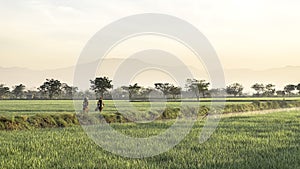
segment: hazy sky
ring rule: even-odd
[[[240,0],[209,0],[205,1],[197,0],[141,0],[137,1],[121,0],[112,0],[108,1],[100,0],[26,0],[0,0],[0,47],[1,67],[24,67],[34,69],[50,69],[71,66],[75,64],[80,53],[85,44],[93,34],[109,23],[126,16],[142,13],[160,13],[172,15],[188,21],[199,29],[210,41],[219,55],[221,62],[225,68],[242,68],[263,69],[275,67],[281,67],[289,65],[300,66],[300,21],[300,0],[254,0],[250,1]]]

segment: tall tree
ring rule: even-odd
[[[64,83],[62,83],[62,90],[64,97],[69,98],[67,99],[71,99],[73,96],[78,90],[78,89],[77,87],[69,86],[68,84]]]
[[[292,84],[289,84],[284,87],[284,91],[289,95],[293,94],[292,93],[292,90],[293,92],[296,88],[296,86]]]
[[[273,96],[275,93],[275,85],[271,84],[267,84],[265,87],[264,95],[267,96]]]
[[[129,95],[129,99],[133,99],[133,96],[137,95],[141,88],[142,87],[137,85],[139,84],[135,83],[134,85],[124,86],[122,86],[122,89],[128,91]]]
[[[145,98],[149,97],[150,93],[154,91],[154,89],[152,88],[146,88],[142,87],[140,93],[143,98]]]
[[[256,91],[256,95],[259,96],[260,96],[261,93],[263,93],[264,89],[265,88],[263,84],[261,84],[257,83],[253,85],[250,87]]]
[[[208,86],[209,88],[210,83],[205,81],[205,80],[189,79],[187,79],[186,88],[187,86],[188,90],[194,92],[195,96],[196,96],[198,101],[199,101],[200,95],[199,96],[200,92],[204,98],[205,96],[205,94],[208,90]]]
[[[173,99],[176,99],[181,93],[181,87],[177,87],[172,85],[169,90],[169,92],[172,96]]]
[[[161,91],[167,98],[170,93],[170,89],[173,85],[169,83],[155,83],[154,86],[155,84],[155,89],[159,90],[160,91]]]
[[[238,95],[242,95],[242,92],[244,88],[241,84],[237,83],[234,83],[226,87],[226,90],[227,94],[232,95],[234,95],[236,97]]]
[[[300,83],[296,86],[296,90],[297,88],[299,95],[300,93]]]
[[[169,94],[170,95],[171,95],[173,99],[176,99],[179,94],[180,96],[181,92],[181,87],[177,87],[172,84],[168,83],[155,83],[154,86],[155,84],[155,89],[160,90],[167,98]]]
[[[110,78],[106,77],[96,77],[95,80],[90,80],[91,86],[91,90],[93,90],[96,94],[98,98],[99,96],[103,97],[104,92],[108,91],[108,89],[111,89],[113,87],[111,83],[113,81],[108,79]]]
[[[46,83],[45,81],[38,89],[42,93],[48,95],[49,98],[52,99],[54,98],[52,97],[58,97],[61,93],[61,87],[62,85],[60,81],[58,80],[50,79],[46,79]]]
[[[9,95],[10,90],[9,92],[9,87],[5,87],[4,84],[0,84],[0,99],[3,99],[8,93]]]
[[[14,86],[12,92],[12,93],[15,97],[16,98],[20,98],[24,95],[25,85],[21,84]]]

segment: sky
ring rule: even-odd
[[[123,17],[143,13],[159,13],[171,15],[187,21],[199,29],[208,39],[215,49],[224,68],[229,69],[247,68],[257,70],[288,66],[300,66],[300,32],[300,9],[300,0],[254,0],[250,1],[240,0],[205,0],[166,0],[162,1],[154,0],[141,0],[137,1],[123,0],[89,0],[85,1],[79,0],[0,0],[0,56],[1,60],[0,67],[23,67],[38,70],[62,68],[75,65],[80,54],[85,45],[92,36],[103,27]],[[187,64],[193,64],[192,60]]]

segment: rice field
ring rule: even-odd
[[[203,121],[200,121],[195,124],[192,130],[182,142],[169,151],[154,157],[139,159],[132,159],[119,156],[106,151],[92,141],[83,131],[81,127],[76,127],[49,129],[41,129],[18,131],[0,131],[0,141],[1,145],[0,150],[0,168],[204,168],[208,169],[217,168],[255,169],[268,168],[300,168],[300,112],[296,111],[290,112],[281,112],[270,114],[250,116],[252,115],[229,117],[223,118],[219,124],[218,128],[207,142],[199,144],[198,139],[199,133],[203,125]],[[162,125],[160,121],[140,129],[144,132],[138,131],[131,126],[134,124],[112,124],[116,129],[133,135],[139,133],[145,136],[162,131],[168,128],[169,123]]]
[[[25,114],[40,113],[51,113],[70,112],[74,112],[74,105],[73,100],[0,100],[0,115],[2,114],[21,113]],[[255,100],[282,100],[282,98],[276,97],[272,98],[226,98],[226,104],[248,104]],[[104,112],[108,113],[112,113],[117,111],[114,101],[108,100],[104,101],[105,105]],[[131,102],[131,104],[141,110],[142,110],[150,106],[150,102]],[[210,104],[211,99],[207,98],[202,98],[199,105],[206,105]],[[97,101],[95,100],[90,100],[89,103],[90,111],[94,111],[92,110],[95,109]],[[179,107],[181,102],[167,102],[167,106],[174,107]],[[294,97],[292,98],[286,98],[286,100],[300,100],[300,97]],[[76,103],[81,106],[82,101],[77,99]],[[191,102],[188,104],[199,104],[196,102]],[[115,101],[116,102],[123,102],[121,101]],[[222,100],[221,98],[217,100]]]
[[[288,112],[278,112],[266,114],[243,114],[223,117],[220,122],[217,129],[209,139],[208,141],[202,144],[199,143],[199,135],[204,124],[204,119],[200,119],[196,122],[191,131],[178,145],[166,152],[153,157],[138,159],[125,158],[106,151],[90,139],[81,127],[77,126],[62,128],[51,128],[13,131],[0,130],[0,168],[94,168],[202,168],[207,169],[220,168],[247,169],[276,168],[284,169],[287,168],[300,168],[300,111],[290,111]],[[16,101],[8,100],[10,101],[0,101],[0,115],[5,115],[21,113],[21,114],[74,112],[73,102],[66,100],[28,101],[24,100]],[[141,137],[148,137],[162,132],[169,128],[173,121],[157,121],[147,124],[126,123],[118,124],[109,124],[117,131],[130,136]],[[105,113],[110,113],[116,111],[112,101],[105,101]],[[141,102],[136,102],[134,106],[142,108],[147,107],[149,103]],[[176,107],[179,104],[175,102],[169,102],[168,106]],[[96,105],[96,101],[90,101],[90,106]],[[237,102],[228,102],[225,104],[240,104]]]

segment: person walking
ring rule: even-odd
[[[104,106],[104,103],[102,97],[100,97],[97,103],[97,106],[95,111],[97,111],[101,112]]]
[[[83,103],[83,113],[88,113],[89,109],[88,107],[89,103],[88,101],[88,97],[85,97]]]

